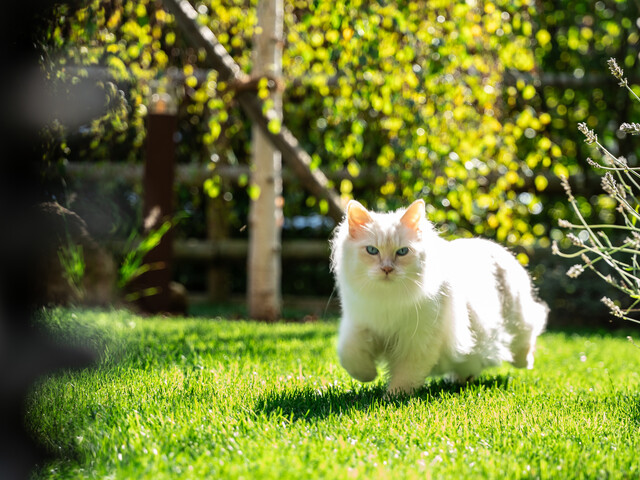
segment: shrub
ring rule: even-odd
[[[576,278],[588,269],[594,272],[605,282],[621,291],[632,302],[624,307],[605,295],[601,300],[614,316],[640,323],[637,319],[633,318],[629,315],[640,310],[636,308],[640,302],[640,224],[640,167],[630,166],[625,157],[614,155],[600,142],[596,133],[588,127],[586,123],[580,123],[578,129],[584,134],[586,143],[592,146],[599,154],[599,160],[586,159],[590,165],[602,174],[602,188],[606,194],[615,204],[619,221],[615,224],[590,224],[582,213],[573,194],[567,178],[563,177],[562,181],[570,204],[579,223],[573,223],[561,218],[559,226],[573,230],[566,234],[566,238],[577,250],[570,253],[562,253],[554,241],[553,250],[555,254],[568,258],[580,258],[582,262],[574,265],[566,272],[569,277]],[[608,63],[612,74],[619,82],[620,86],[627,89],[634,100],[640,103],[640,98],[629,85],[622,69],[612,57]],[[623,123],[618,129],[624,134],[640,135],[640,123]]]

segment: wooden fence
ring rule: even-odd
[[[230,238],[228,224],[229,211],[223,198],[210,199],[202,190],[203,182],[213,174],[206,166],[177,165],[175,180],[178,185],[199,188],[206,204],[206,238],[174,239],[173,244],[174,267],[195,266],[205,281],[205,288],[187,292],[192,303],[224,303],[240,306],[245,304],[247,298],[243,294],[233,295],[230,290],[231,278],[247,265],[248,239]],[[105,162],[100,164],[88,164],[72,163],[67,166],[67,176],[71,183],[80,183],[84,180],[94,182],[104,183],[106,179],[117,179],[132,185],[141,185],[144,165]],[[547,277],[551,274],[556,276],[544,281],[546,300],[561,312],[566,302],[564,271],[571,265],[556,257],[550,259],[550,249],[535,248],[526,252],[534,265],[542,262],[547,265]],[[284,239],[281,244],[281,258],[285,265],[294,262],[329,266],[329,245],[327,239]],[[325,287],[323,295],[283,295],[283,306],[288,309],[322,315],[335,315],[338,310],[338,301],[335,295],[331,299]],[[249,174],[248,167],[218,167],[215,172],[223,177],[224,182],[233,184],[240,176]],[[373,185],[380,181],[373,172],[363,170],[358,180],[364,184]],[[598,185],[579,185],[584,180],[572,178],[573,186],[583,194],[593,187],[597,191]],[[559,184],[550,183],[548,190],[552,190],[560,195],[564,194]],[[327,176],[335,181],[345,177],[348,172],[338,172]],[[285,182],[297,182],[296,178],[284,171]],[[285,266],[282,277],[287,278],[290,273]],[[556,289],[546,288],[549,284],[557,285]],[[113,245],[113,250],[119,250],[123,246]],[[526,190],[530,185],[522,185],[519,189]]]
[[[219,302],[232,300],[237,303],[245,299],[230,297],[229,284],[233,269],[242,268],[246,265],[249,244],[248,239],[230,238],[227,218],[229,214],[225,201],[220,198],[211,199],[203,191],[201,194],[206,204],[204,208],[206,215],[206,238],[173,239],[173,266],[178,268],[186,264],[199,265],[206,273],[206,291],[188,292],[191,297],[201,301]],[[116,179],[129,185],[141,185],[144,173],[144,165],[111,162],[93,163],[72,163],[66,165],[66,175],[71,185],[78,185],[84,182],[98,182],[103,183],[108,179]],[[329,259],[329,247],[327,239],[284,239],[281,244],[281,255],[283,262],[310,262],[328,265]],[[183,186],[201,189],[205,180],[213,174],[205,165],[176,165],[175,184]],[[248,166],[218,167],[215,173],[223,178],[225,182],[236,183],[241,176],[250,174]],[[293,301],[292,297],[285,297],[285,306],[301,305],[306,309],[318,310],[326,307],[326,299],[316,299],[300,298]],[[294,182],[298,179],[288,172],[284,174],[285,182]],[[124,248],[124,243],[116,243],[110,246],[112,250],[118,251]]]

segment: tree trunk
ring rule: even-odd
[[[254,124],[252,131],[253,169],[251,183],[252,198],[249,215],[248,296],[249,314],[251,318],[275,322],[280,316],[281,310],[281,299],[280,284],[281,274],[280,241],[282,222],[282,199],[281,154],[272,144],[261,128]],[[258,27],[254,38],[253,65],[253,77],[268,76],[278,80],[282,74],[283,8],[283,0],[258,0]],[[270,94],[274,104],[274,111],[282,119],[282,95],[277,89]]]

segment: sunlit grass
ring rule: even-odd
[[[416,397],[385,402],[383,381],[364,386],[354,382],[338,365],[335,350],[336,322],[270,325],[226,320],[142,318],[123,311],[49,311],[44,322],[59,336],[81,344],[89,343],[102,353],[96,369],[63,373],[42,381],[34,390],[28,405],[28,423],[34,434],[58,459],[39,468],[36,478],[408,478],[634,478],[640,475],[637,453],[640,449],[640,351],[623,336],[548,333],[541,338],[534,371],[523,371],[504,366],[487,372],[477,383],[461,389],[433,379]]]

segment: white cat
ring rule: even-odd
[[[340,362],[353,378],[363,382],[373,381],[377,376],[378,363],[386,364],[390,375],[388,394],[410,393],[423,385],[428,375],[446,375],[461,383],[478,375],[484,368],[508,361],[517,367],[533,368],[536,338],[545,328],[548,307],[534,296],[531,281],[526,271],[509,251],[495,243],[481,239],[461,239],[448,241],[440,237],[426,218],[424,201],[418,199],[406,209],[388,213],[370,212],[356,201],[349,202],[345,219],[337,228],[332,241],[332,268],[337,282],[342,308],[338,347]]]

